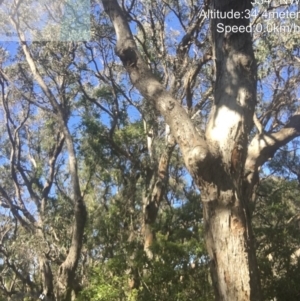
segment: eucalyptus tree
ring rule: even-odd
[[[76,46],[71,43],[57,46],[54,60],[49,60],[49,55],[53,50],[54,45],[45,43],[28,46],[28,42],[22,39],[20,34],[22,45],[17,54],[16,64],[11,58],[6,58],[6,62],[10,62],[6,68],[1,69],[2,115],[4,122],[2,141],[3,148],[1,152],[3,162],[1,172],[2,176],[0,185],[1,197],[4,207],[9,209],[13,219],[18,225],[11,239],[21,239],[21,232],[28,237],[26,244],[30,244],[33,251],[29,267],[24,272],[17,266],[13,273],[35,292],[49,300],[70,300],[72,292],[75,288],[75,271],[79,261],[86,218],[86,211],[82,193],[80,187],[74,141],[70,131],[68,123],[71,112],[70,100],[76,97],[76,75],[67,69],[72,62]],[[39,285],[32,283],[30,276],[33,268],[34,262],[38,262],[42,284],[42,291]],[[10,250],[3,247],[1,251],[6,257],[6,263],[11,261]],[[64,216],[64,225],[60,225]]]
[[[201,198],[203,206],[207,249],[210,256],[212,279],[215,290],[216,300],[261,300],[260,284],[257,266],[251,222],[251,202],[254,197],[253,193],[259,179],[259,168],[283,145],[298,137],[300,133],[300,121],[297,86],[299,71],[298,66],[290,66],[287,59],[299,50],[293,40],[296,34],[291,34],[292,49],[283,55],[284,60],[258,79],[265,79],[257,97],[257,65],[253,47],[261,54],[260,43],[270,42],[270,47],[277,50],[282,49],[283,44],[272,45],[276,33],[270,31],[258,36],[254,34],[255,44],[251,33],[241,29],[250,26],[250,14],[254,17],[252,26],[264,21],[260,17],[265,9],[275,9],[270,3],[262,6],[260,13],[251,13],[252,6],[251,1],[134,1],[119,4],[117,0],[103,0],[102,3],[112,22],[116,35],[115,50],[128,74],[133,85],[141,94],[149,104],[153,105],[169,126],[172,134],[180,148],[186,167],[201,191]],[[197,100],[193,94],[195,84],[201,85],[197,77],[200,70],[210,59],[213,64],[213,99],[208,109],[209,116],[203,132],[196,128],[192,118],[193,106],[197,106]],[[207,32],[208,22],[205,18],[205,13],[209,8],[226,14],[232,10],[249,17],[233,18],[222,18],[216,14],[210,22],[211,37],[205,40],[203,32]],[[178,39],[170,47],[168,34],[167,21],[168,15],[176,16],[181,30],[178,34]],[[266,55],[267,60],[258,63],[272,66],[274,57],[271,49]],[[228,32],[216,29],[225,26],[239,28],[239,30]],[[136,31],[144,32],[144,41],[135,34],[133,23],[138,25]],[[150,27],[153,44],[146,43]],[[261,104],[258,118],[255,111],[259,100]],[[159,64],[159,74],[152,71],[155,64]],[[273,77],[273,87],[268,86],[271,72]],[[156,52],[147,51],[153,47]],[[183,94],[178,93],[180,85]],[[169,65],[169,57],[174,58]],[[287,112],[288,118],[282,112]]]

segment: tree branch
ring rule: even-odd
[[[253,172],[257,171],[258,167],[262,166],[268,159],[273,157],[276,151],[281,147],[300,135],[300,108],[299,110],[292,116],[288,122],[282,129],[275,133],[269,133],[257,134],[252,140],[248,148],[247,160],[245,165],[246,169]]]
[[[116,53],[120,58],[130,77],[132,83],[146,99],[154,104],[156,108],[163,116],[170,127],[172,133],[180,147],[184,157],[187,167],[193,172],[203,164],[208,156],[209,152],[207,144],[203,137],[197,132],[192,122],[183,108],[175,98],[168,92],[165,89],[150,71],[147,65],[143,60],[137,48],[125,16],[117,1],[115,0],[102,0],[103,5],[106,12],[109,16],[114,26],[117,38]]]

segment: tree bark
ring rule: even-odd
[[[207,248],[210,258],[211,273],[216,297],[216,300],[260,300],[260,286],[254,247],[252,230],[246,201],[238,197],[233,188],[232,191],[222,192],[215,201],[211,201],[203,204],[204,210],[206,241]]]
[[[202,192],[207,251],[208,250],[211,261],[211,270],[216,299],[232,301],[261,300],[260,285],[250,217],[249,205],[253,186],[257,177],[250,182],[244,180],[245,165],[248,143],[248,136],[253,126],[253,116],[256,103],[256,63],[253,51],[251,34],[247,33],[228,33],[218,32],[217,26],[249,26],[249,20],[245,18],[241,19],[216,19],[211,20],[213,55],[215,62],[215,75],[214,102],[206,132],[207,141],[214,156],[212,181],[203,180],[201,174],[198,182]],[[250,1],[212,1],[211,9],[226,13],[233,9],[242,13],[251,9]]]

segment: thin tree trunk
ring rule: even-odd
[[[54,291],[53,280],[53,276],[50,264],[49,265],[49,261],[42,256],[39,259],[39,264],[42,278],[42,282],[43,290],[42,294],[47,301],[55,301]]]
[[[167,146],[160,158],[158,166],[158,170],[153,174],[151,182],[153,184],[151,188],[149,196],[144,198],[144,223],[143,227],[144,237],[144,249],[149,259],[153,257],[151,247],[155,239],[155,233],[153,229],[153,226],[156,220],[161,201],[165,192],[166,184],[168,177],[168,171],[170,158],[175,145],[174,138],[170,135],[166,137],[167,143],[166,141]]]

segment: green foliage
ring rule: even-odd
[[[80,295],[77,300],[80,301],[90,300],[91,301],[106,301],[121,300],[125,300],[123,292],[119,288],[124,286],[124,278],[116,276],[109,277],[110,271],[105,269],[105,265],[98,267],[93,269],[90,276],[90,280],[89,285],[85,289]],[[111,266],[108,262],[107,267]]]
[[[271,177],[263,181],[258,192],[257,206],[253,220],[254,224],[254,231],[256,235],[258,248],[259,264],[261,273],[264,297],[264,300],[271,300],[275,298],[279,301],[290,300],[295,301],[299,299],[300,263],[299,254],[300,243],[298,213],[300,209],[299,184],[295,181],[287,181],[282,178],[276,177]],[[295,252],[298,252],[298,258]]]
[[[204,242],[202,237],[201,208],[198,195],[191,192],[188,200],[183,201],[183,205],[172,208],[162,204],[163,210],[155,227],[156,241],[152,248],[154,258],[149,260],[142,249],[142,243],[139,236],[140,215],[133,215],[122,204],[125,200],[116,198],[111,200],[106,210],[95,211],[91,212],[90,220],[97,230],[93,238],[93,244],[88,244],[94,251],[94,257],[100,256],[101,264],[97,263],[88,273],[88,281],[86,286],[78,300],[89,300],[93,301],[104,300],[118,301],[122,300],[126,301],[133,300],[137,301],[148,300],[158,301],[179,300],[185,301],[190,300],[203,301],[213,300],[208,267],[208,259],[205,251]],[[132,277],[131,271],[136,271],[140,286],[136,289],[130,289],[128,283]],[[130,242],[130,238],[130,220],[135,222],[136,238]],[[92,218],[97,215],[97,219]]]

